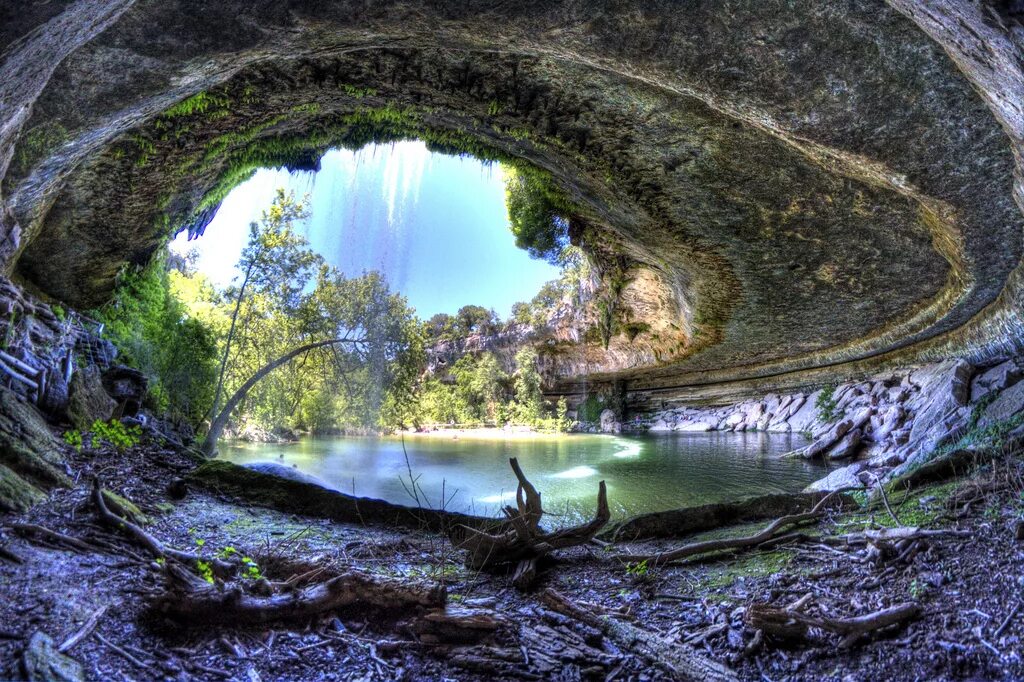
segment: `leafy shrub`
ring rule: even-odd
[[[831,385],[822,389],[815,403],[818,413],[819,420],[826,423],[840,418],[845,415],[844,411],[838,409],[837,401],[834,396],[836,385]]]
[[[97,420],[92,425],[90,429],[92,435],[91,442],[91,448],[98,448],[103,441],[121,452],[138,444],[142,435],[140,427],[136,425],[126,426],[121,421],[113,420],[106,422]]]
[[[579,421],[586,422],[595,423],[600,421],[600,416],[605,407],[600,397],[595,395],[588,395],[586,399],[581,403],[577,410],[577,417]]]
[[[77,430],[73,430],[65,431],[63,435],[63,440],[77,451],[81,451],[83,444],[83,438],[81,432]]]

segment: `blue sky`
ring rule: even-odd
[[[516,247],[508,225],[501,167],[496,164],[488,166],[477,160],[430,153],[421,141],[409,141],[385,145],[371,145],[357,152],[333,149],[324,156],[319,173],[289,173],[283,169],[263,169],[230,193],[201,238],[188,243],[183,232],[171,245],[179,254],[195,248],[199,253],[199,269],[223,287],[237,274],[234,268],[248,233],[248,226],[270,203],[278,186],[294,191],[297,197],[310,196],[311,220],[298,230],[309,239],[311,247],[348,275],[357,275],[366,269],[384,272],[392,287],[406,295],[421,317],[426,318],[438,312],[454,313],[461,305],[474,304],[492,307],[505,318],[516,301],[532,299],[543,283],[558,276],[557,268],[533,259]]]

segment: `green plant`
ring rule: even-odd
[[[831,422],[844,416],[845,412],[838,409],[838,402],[835,397],[836,385],[829,385],[822,389],[815,402],[815,406],[818,411],[818,417],[821,422]]]
[[[196,567],[201,578],[210,584],[214,584],[214,576],[211,564],[204,560],[200,559],[196,561]]]
[[[254,580],[258,580],[263,577],[262,573],[257,563],[248,556],[242,558],[242,573],[243,577]]]
[[[600,421],[600,416],[605,407],[603,400],[599,396],[591,394],[587,396],[577,409],[577,417],[579,421],[593,423]]]
[[[138,444],[142,435],[140,427],[136,425],[126,426],[121,421],[113,420],[105,422],[96,419],[90,427],[91,437],[91,448],[98,448],[103,441],[121,452]]]
[[[66,312],[64,308],[58,305],[51,306],[51,310],[56,318],[61,322],[64,322],[66,319]]]
[[[642,577],[647,575],[650,569],[648,560],[646,559],[639,562],[632,562],[627,564],[626,569],[627,574],[636,577]]]
[[[63,441],[80,452],[83,446],[83,438],[81,432],[77,430],[73,430],[65,431],[63,435]]]

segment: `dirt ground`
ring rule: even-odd
[[[673,679],[671,674],[638,651],[552,610],[540,596],[548,587],[593,611],[726,664],[742,680],[987,680],[1024,678],[1020,639],[1024,634],[1024,543],[1014,536],[1023,507],[1017,462],[990,467],[977,477],[915,491],[890,500],[901,525],[969,530],[970,535],[927,538],[906,560],[869,561],[862,549],[804,540],[658,568],[614,558],[622,552],[649,553],[697,540],[750,534],[768,522],[716,530],[697,537],[610,546],[595,544],[564,551],[546,567],[534,591],[524,595],[511,587],[510,576],[467,571],[452,544],[436,534],[363,527],[295,516],[239,503],[210,490],[190,489],[183,501],[170,500],[166,485],[194,465],[186,455],[147,445],[122,454],[109,451],[72,455],[75,489],[61,490],[23,516],[4,515],[1,545],[24,561],[0,560],[0,678],[22,679],[21,655],[33,633],[43,631],[60,644],[102,608],[95,630],[66,653],[83,664],[88,680],[318,680]],[[466,639],[425,636],[417,624],[424,614],[352,606],[305,622],[215,627],[203,622],[173,622],[149,607],[153,594],[162,590],[162,572],[140,547],[97,522],[89,501],[89,480],[98,473],[108,488],[134,501],[152,521],[146,529],[170,547],[231,549],[254,559],[266,576],[283,575],[303,566],[337,572],[352,568],[411,581],[445,581],[450,609],[493,614],[499,626]],[[789,605],[810,593],[808,612],[821,616],[857,616],[910,600],[922,606],[920,616],[840,648],[840,636],[814,628],[792,642],[757,636],[744,617],[751,604]],[[803,532],[831,534],[897,525],[885,509],[832,514]],[[90,543],[81,551],[10,526],[18,521],[36,524]]]

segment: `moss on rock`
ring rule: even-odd
[[[0,386],[0,508],[11,510],[24,510],[41,499],[45,490],[55,486],[70,486],[71,482],[63,471],[63,448],[38,410],[7,389]]]

